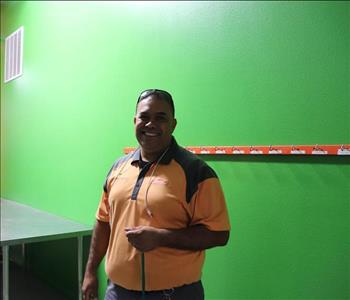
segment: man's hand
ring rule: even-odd
[[[91,274],[85,273],[85,274],[82,286],[82,295],[84,300],[96,300],[98,299],[97,294],[98,296],[98,282],[96,274]]]
[[[128,240],[135,248],[142,252],[146,252],[152,250],[157,247],[161,246],[162,229],[154,228],[156,227],[144,226],[139,226],[137,227],[129,228],[125,228],[125,233]]]

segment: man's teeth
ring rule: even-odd
[[[145,135],[154,137],[157,136],[159,135],[157,133],[153,133],[145,132]]]

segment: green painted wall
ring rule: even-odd
[[[88,224],[92,224],[104,177],[111,164],[122,152],[123,147],[136,145],[132,120],[137,96],[142,89],[152,87],[168,89],[176,101],[178,124],[175,134],[181,145],[242,145],[350,143],[350,2],[311,2],[119,2],[23,2],[1,3],[1,36],[5,37],[21,25],[25,27],[24,75],[19,79],[1,86],[1,196],[34,206]],[[206,299],[349,299],[350,273],[349,253],[350,221],[350,161],[348,157],[205,157],[222,179],[232,222],[232,234],[228,247],[208,251],[203,278],[206,288]],[[44,264],[41,257],[48,248],[54,261],[58,250],[68,261],[68,274],[74,273],[74,245],[68,241],[62,246],[49,244],[33,245],[29,249],[31,266],[47,279],[51,269],[62,268],[62,259],[52,268]],[[51,284],[63,287],[68,298],[75,299],[74,274],[63,282],[57,282],[61,276],[52,276]],[[101,296],[104,287],[105,277],[101,268]]]

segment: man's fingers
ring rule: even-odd
[[[98,300],[98,299],[95,293],[90,291],[83,294],[83,300]]]
[[[88,287],[85,291],[84,289],[82,293],[83,299],[84,300],[96,300],[98,299],[97,294],[97,290],[94,290],[96,289],[90,287],[90,288]]]
[[[130,236],[138,234],[142,233],[141,232],[141,227],[136,227],[134,228],[125,228],[125,230],[126,236]]]

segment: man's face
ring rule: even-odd
[[[154,95],[152,95],[139,102],[134,120],[136,137],[142,149],[142,153],[146,155],[147,158],[156,159],[159,154],[166,149],[166,147],[170,144],[173,132],[176,126],[176,121],[172,114],[170,106],[168,103]]]

